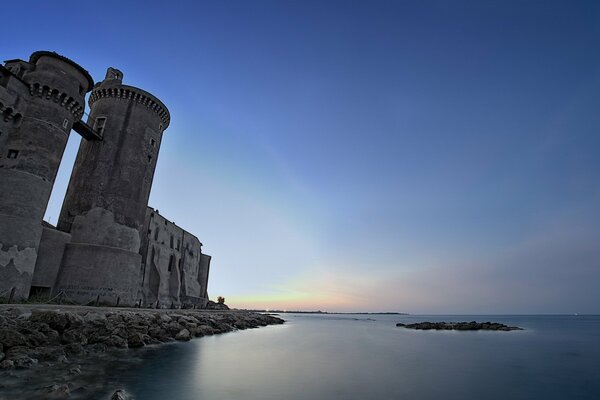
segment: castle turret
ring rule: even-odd
[[[7,296],[5,292],[14,290],[15,299],[28,297],[42,230],[42,221],[61,159],[73,124],[81,119],[84,111],[84,96],[93,87],[93,80],[84,69],[72,61],[55,53],[43,51],[32,54],[29,61],[15,60],[8,61],[0,69],[0,295]]]
[[[122,84],[123,74],[115,69],[109,67],[105,80],[95,86],[89,98],[90,112],[88,123],[104,140],[81,143],[60,216],[58,229],[72,234],[71,243],[67,245],[57,284],[56,290],[64,290],[67,296],[79,302],[86,302],[100,297],[100,301],[113,304],[118,298],[121,304],[134,304],[137,300],[141,276],[140,236],[145,229],[145,215],[163,131],[169,126],[170,118],[168,110],[156,97],[141,89]]]

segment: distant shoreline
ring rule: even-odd
[[[299,314],[316,314],[339,315],[410,315],[409,313],[395,312],[340,312],[316,311],[303,311],[277,310],[271,310],[261,309],[263,310],[255,309],[240,309],[240,311],[254,312],[265,313],[285,313],[292,314],[290,313]]]

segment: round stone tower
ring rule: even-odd
[[[103,137],[102,141],[82,141],[79,150],[59,219],[58,229],[72,234],[71,243],[67,245],[56,289],[63,290],[68,297],[80,302],[86,302],[96,299],[112,304],[118,300],[122,305],[136,303],[141,275],[140,237],[144,228],[145,216],[163,131],[168,127],[170,120],[169,112],[160,100],[144,90],[122,84],[123,74],[115,69],[109,67],[105,80],[95,86],[89,98],[90,112],[88,124]]]
[[[5,133],[0,150],[0,292],[13,289],[17,299],[28,297],[42,230],[42,221],[57,172],[73,123],[81,119],[84,111],[84,96],[93,87],[93,80],[84,69],[69,59],[52,52],[42,51],[31,54],[29,62],[18,60],[7,61],[6,70],[11,72],[6,77],[5,86],[0,87],[6,107],[19,111],[18,120],[12,119],[16,125]]]

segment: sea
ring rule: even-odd
[[[205,337],[186,342],[146,348],[133,352],[131,360],[115,363],[108,372],[107,383],[111,388],[123,388],[137,399],[206,400],[307,400],[461,399],[493,399],[600,400],[600,316],[584,315],[450,315],[302,314],[279,314],[286,324]],[[523,327],[522,331],[499,332],[491,331],[417,331],[395,326],[397,322],[409,323],[427,321],[490,321]]]

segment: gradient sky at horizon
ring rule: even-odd
[[[198,236],[213,259],[209,287],[211,297],[222,295],[232,307],[430,313],[600,313],[600,3],[592,1],[258,1],[108,2],[75,1],[11,3],[3,6],[1,58],[24,58],[36,50],[54,50],[80,63],[99,82],[110,65],[124,71],[124,83],[146,89],[167,104],[173,121],[164,136],[150,201],[163,215]],[[80,139],[72,133],[46,217],[55,224]]]

